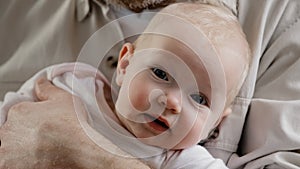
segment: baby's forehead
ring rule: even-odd
[[[193,34],[193,36],[197,36],[199,33],[204,35],[211,41],[212,45],[232,39],[232,37],[239,37],[237,39],[241,39],[245,38],[244,34],[238,21],[236,16],[232,12],[231,10],[221,3],[221,1],[208,1],[206,2],[190,2],[176,3],[169,5],[156,14],[151,21],[148,26],[146,30],[150,28],[150,30],[163,24],[168,25],[170,30],[177,31],[177,34]],[[182,24],[189,25],[189,27],[193,27],[200,31],[190,31],[179,29],[183,27]],[[172,22],[169,20],[174,20],[174,18],[177,19],[177,22]],[[220,47],[216,45],[215,47]]]
[[[198,3],[177,3],[168,6],[161,10],[152,20],[146,29],[146,31],[157,29],[163,25],[173,32],[173,34],[183,34],[186,36],[190,36],[195,37],[200,36],[199,34],[206,36],[210,40],[212,45],[216,48],[218,48],[221,42],[228,41],[234,37],[238,37],[243,38],[244,35],[235,15],[225,7],[204,4]]]
[[[196,3],[177,3],[179,4],[170,5],[160,12],[174,16],[184,20],[189,24],[195,27],[198,31],[187,31],[179,30],[178,34],[182,33],[187,35],[192,34],[189,36],[202,37],[198,34],[201,34],[207,38],[210,42],[210,45],[215,49],[218,54],[218,57],[228,59],[224,61],[233,60],[240,60],[240,62],[231,62],[232,65],[237,64],[249,63],[249,47],[242,29],[238,21],[236,16],[229,10],[225,6],[217,5],[219,6]],[[166,19],[165,22],[169,22]],[[199,48],[203,48],[200,45]]]

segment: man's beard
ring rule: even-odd
[[[176,0],[108,0],[109,3],[119,4],[131,10],[132,11],[137,12],[141,12],[145,9],[154,9],[164,7],[172,3],[176,2]]]

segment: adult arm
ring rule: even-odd
[[[73,98],[78,99],[64,91],[51,85],[49,81],[41,81],[36,86],[37,96],[40,102],[23,102],[16,105],[11,108],[8,113],[7,120],[0,130],[1,145],[0,152],[1,168],[89,168],[149,168],[138,160],[131,158],[127,158],[110,153],[101,148],[89,139],[82,129],[77,119],[73,104]],[[104,138],[103,142],[109,146],[115,146]]]

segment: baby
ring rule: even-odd
[[[83,108],[74,98],[74,105],[79,120],[86,134],[97,144],[110,152],[115,151],[108,147],[104,147],[99,140],[101,134],[124,151],[141,160],[152,168],[227,168],[221,160],[215,159],[202,147],[196,144],[208,137],[210,132],[231,112],[230,105],[242,85],[248,70],[250,57],[248,44],[235,16],[221,4],[177,3],[168,6],[155,15],[144,32],[133,44],[125,43],[120,51],[115,80],[120,89],[115,89],[97,69],[82,63],[68,63],[52,66],[41,71],[23,85],[17,93],[8,93],[0,106],[1,124],[5,123],[7,112],[11,106],[22,101],[36,101],[33,90],[35,80],[45,77],[55,85],[71,93],[83,103]]]

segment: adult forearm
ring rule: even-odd
[[[66,92],[53,86],[47,81],[42,81],[38,83],[37,92],[40,102],[25,102],[15,105],[9,109],[6,122],[1,126],[0,131],[1,146],[0,149],[0,168],[21,169],[38,169],[43,168],[47,169],[60,168],[70,168],[74,169],[85,168],[91,169],[100,168],[149,168],[138,160],[122,157],[106,151],[102,148],[94,143],[85,133],[78,120],[74,108],[73,99],[77,99]],[[113,146],[117,150],[117,146],[108,141],[105,137],[99,138],[105,146]],[[42,95],[43,91],[47,94]],[[49,92],[53,95],[48,96]],[[80,101],[76,103],[80,104]]]

